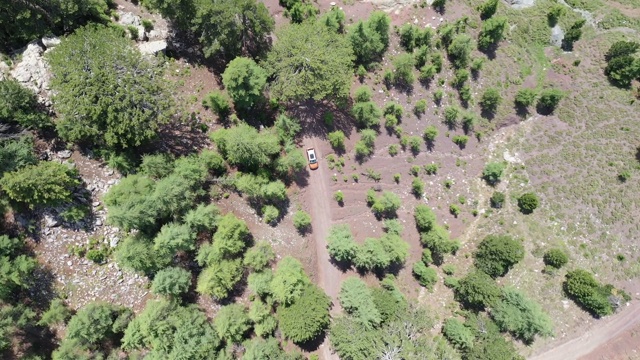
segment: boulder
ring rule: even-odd
[[[551,30],[551,33],[550,44],[554,46],[560,47],[562,46],[562,42],[564,38],[564,32],[557,23]]]
[[[522,9],[531,7],[535,5],[535,0],[507,0],[507,1],[513,8],[518,9]]]
[[[166,50],[167,46],[167,42],[164,40],[159,40],[157,41],[152,41],[138,44],[139,49],[142,54],[145,55],[155,55]]]
[[[118,23],[125,26],[140,26],[141,24],[141,20],[139,16],[137,16],[130,12],[124,12],[119,14],[119,18]]]
[[[57,37],[51,36],[46,36],[41,39],[42,43],[47,49],[52,48],[60,44],[61,40]]]
[[[18,82],[22,83],[22,85],[40,95],[39,99],[45,101],[50,97],[49,84],[51,77],[48,66],[44,60],[43,55],[45,50],[38,40],[30,42],[22,51],[20,61],[10,73]]]

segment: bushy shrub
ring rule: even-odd
[[[376,197],[374,202],[371,208],[374,214],[378,217],[388,218],[396,216],[396,211],[400,208],[401,204],[400,198],[392,192],[385,191],[378,197]]]
[[[424,131],[423,136],[425,140],[428,144],[433,144],[438,135],[438,131],[436,127],[432,125],[429,125]]]
[[[272,205],[265,205],[261,210],[262,215],[264,222],[268,224],[272,224],[279,218],[280,214],[279,209]]]
[[[369,128],[374,127],[379,125],[382,113],[375,103],[370,101],[366,102],[361,102],[354,105],[352,109],[352,113],[358,125],[363,128]]]
[[[395,82],[407,86],[412,86],[415,79],[413,73],[414,64],[413,59],[413,55],[404,53],[398,56],[394,59],[393,64],[395,68],[394,79]]]
[[[293,223],[297,230],[300,231],[304,231],[310,227],[311,223],[311,219],[310,215],[306,212],[301,210],[294,212],[293,219]]]
[[[51,121],[44,113],[39,110],[35,94],[28,89],[22,86],[16,80],[2,80],[0,83],[0,96],[3,100],[0,104],[0,122],[5,124],[16,123],[24,128],[33,129],[41,129],[52,125]]]
[[[482,310],[486,307],[495,305],[501,296],[501,290],[495,281],[488,275],[481,271],[473,271],[465,276],[464,278],[460,279],[458,285],[455,289],[455,298],[466,307],[477,310]]]
[[[425,113],[426,111],[427,104],[426,100],[422,99],[421,99],[417,101],[414,106],[414,114],[417,116],[419,116]]]
[[[531,105],[535,102],[537,95],[536,91],[533,89],[528,88],[519,89],[515,97],[515,105],[523,107],[527,107]]]
[[[544,89],[541,93],[537,103],[537,108],[539,113],[544,114],[548,114],[553,113],[557,106],[564,96],[564,92],[558,89]]]
[[[202,102],[203,106],[210,109],[217,115],[221,118],[225,119],[229,115],[231,111],[231,107],[229,98],[223,92],[219,91],[213,91],[205,96]]]
[[[501,102],[501,97],[498,89],[494,88],[488,88],[483,94],[479,102],[480,105],[483,111],[489,113],[494,114]]]
[[[348,262],[352,261],[356,254],[358,247],[354,239],[349,226],[345,224],[341,225],[335,225],[330,228],[329,235],[327,239],[327,247],[329,255],[336,260],[340,262]]]
[[[5,173],[0,180],[0,186],[11,200],[27,205],[31,208],[41,205],[47,206],[60,204],[71,200],[73,188],[81,182],[77,178],[77,171],[71,169],[66,165],[54,162],[46,161],[42,161],[34,165],[28,165],[12,172]]]
[[[555,248],[549,250],[544,254],[543,259],[545,265],[551,266],[557,269],[559,269],[568,263],[568,255],[563,251],[559,249]]]
[[[483,178],[491,185],[493,185],[500,181],[500,179],[504,171],[505,167],[505,163],[501,162],[491,162],[486,164],[483,170]]]
[[[474,265],[480,270],[495,278],[495,277],[504,276],[510,269],[514,265],[521,261],[524,257],[524,247],[520,241],[508,236],[489,235],[483,239],[474,255],[475,259]]]
[[[321,289],[314,285],[310,284],[301,292],[300,296],[293,304],[285,306],[279,306],[277,312],[279,326],[285,338],[290,339],[296,343],[304,343],[314,339],[324,332],[330,323],[329,308],[331,304],[331,300]]]
[[[334,150],[344,150],[345,146],[344,143],[345,139],[345,135],[344,134],[341,130],[337,130],[328,134],[328,138],[329,142]]]
[[[525,214],[529,214],[533,212],[539,205],[539,200],[536,194],[531,192],[521,195],[518,199],[518,205],[521,212]]]
[[[482,50],[487,50],[497,43],[502,40],[505,31],[507,27],[507,18],[504,16],[500,16],[496,17],[493,17],[483,22],[481,31],[478,37],[478,48]]]
[[[465,148],[467,143],[469,139],[469,137],[465,135],[455,135],[452,139],[453,142],[461,149]]]
[[[592,273],[582,269],[578,269],[567,273],[563,286],[565,292],[578,304],[595,316],[600,317],[612,314],[613,310],[608,298],[611,294],[611,288],[600,284],[594,277]]]
[[[413,269],[413,273],[417,281],[423,286],[429,289],[432,289],[434,284],[437,282],[438,278],[436,271],[432,268],[427,266],[421,261],[414,263]]]
[[[424,189],[425,185],[423,181],[416,177],[416,178],[413,179],[412,184],[412,191],[415,196],[418,197],[422,196]]]
[[[468,349],[473,347],[474,337],[473,332],[460,321],[454,318],[450,318],[445,321],[442,330],[443,334],[448,341],[454,346],[460,349]]]
[[[506,199],[506,196],[501,192],[495,191],[492,195],[490,199],[490,205],[494,208],[498,209],[502,207]]]

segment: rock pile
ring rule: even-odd
[[[38,95],[38,101],[50,107],[51,103],[50,98],[51,98],[50,81],[51,77],[48,65],[42,56],[60,43],[60,39],[53,37],[46,37],[40,40],[35,40],[31,42],[23,49],[19,53],[20,60],[12,71],[10,71],[10,75],[27,88],[31,90]]]

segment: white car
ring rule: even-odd
[[[308,148],[307,151],[307,155],[309,164],[309,168],[312,170],[314,170],[318,168],[318,163],[316,155],[315,150],[314,148]]]

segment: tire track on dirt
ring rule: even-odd
[[[334,315],[340,313],[340,306],[337,298],[339,292],[341,280],[341,273],[330,261],[326,241],[331,223],[331,208],[330,199],[331,193],[330,186],[326,183],[330,180],[326,173],[324,159],[320,149],[321,142],[316,138],[312,138],[305,141],[305,146],[316,148],[316,154],[320,163],[318,169],[310,172],[309,183],[309,191],[306,192],[307,196],[306,200],[311,206],[310,214],[311,212],[313,235],[315,240],[317,257],[317,274],[318,284],[332,300],[333,305],[331,313]],[[319,348],[322,358],[326,360],[340,360],[336,354],[332,354],[327,336]]]

